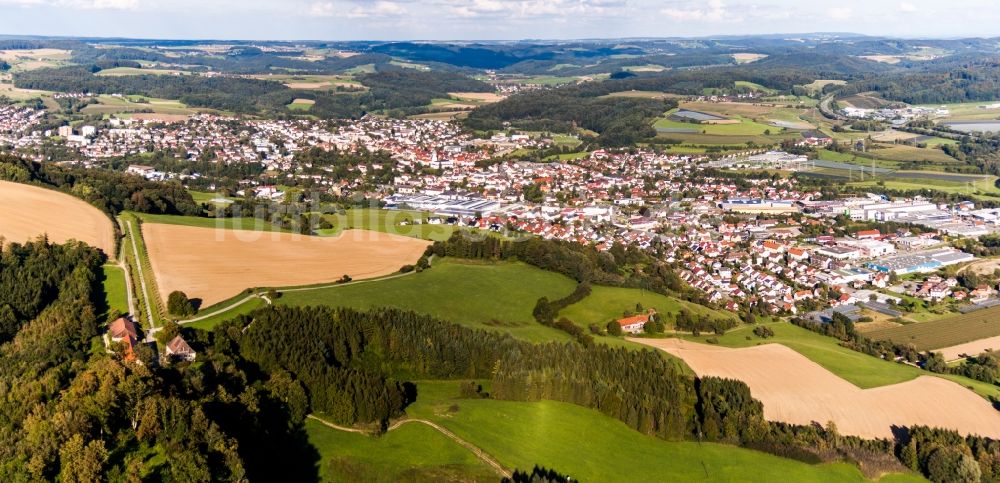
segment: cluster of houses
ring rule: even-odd
[[[140,363],[137,354],[138,345],[144,342],[140,339],[138,327],[129,317],[119,317],[108,325],[107,336],[111,343],[118,345],[123,352],[122,357],[127,362]],[[198,357],[196,353],[181,335],[177,335],[165,344],[163,351],[164,358],[160,360],[164,362],[177,361],[193,361]],[[109,345],[109,351],[114,346]]]

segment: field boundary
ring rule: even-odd
[[[312,285],[287,288],[274,288],[272,289],[279,294],[287,293],[313,291],[373,282],[395,279],[419,273],[414,270],[410,272],[393,274],[343,283],[328,283],[320,285]],[[261,298],[270,305],[274,303],[265,296],[271,288],[258,288],[256,293],[248,295],[228,306],[217,309],[209,313],[181,321],[177,323],[183,325],[193,323],[213,317],[235,309],[256,298]],[[428,259],[428,265],[432,264],[434,256],[432,254]]]
[[[469,451],[503,477],[508,478],[512,476],[511,472],[490,455],[478,447],[456,435],[456,434],[436,423],[425,419],[412,419],[408,418],[399,420],[395,422],[386,429],[386,432],[392,431],[410,423],[416,423],[425,425],[434,429],[449,439],[463,447]],[[310,414],[306,418],[314,420],[331,429],[370,436],[376,434],[376,432],[362,429],[342,426],[329,422],[314,415]]]

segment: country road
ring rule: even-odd
[[[491,467],[499,474],[506,478],[510,478],[512,473],[491,456],[476,446],[461,438],[442,426],[429,420],[419,419],[402,419],[389,426],[386,431],[392,431],[406,424],[413,423],[423,424],[436,430],[446,437],[467,449],[483,462]],[[359,434],[372,435],[371,431],[355,428],[346,427],[334,424],[310,414],[307,418],[312,419],[332,429]]]

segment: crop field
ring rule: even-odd
[[[889,340],[902,344],[912,344],[920,351],[944,348],[991,337],[1000,336],[1000,306],[927,322],[917,323],[869,333],[869,337],[878,340]]]
[[[107,215],[85,201],[64,193],[34,186],[4,181],[0,182],[0,235],[8,241],[23,242],[45,234],[51,242],[60,243],[73,239],[86,243],[102,250],[111,258],[115,257],[114,227],[111,220]]]
[[[175,120],[182,120],[193,114],[200,112],[216,112],[211,110],[190,108],[176,100],[136,97],[116,97],[108,95],[97,96],[98,103],[85,106],[80,113],[94,115],[126,114],[130,117],[139,119],[143,116],[176,116]],[[143,113],[136,111],[153,111]]]
[[[11,72],[20,72],[67,65],[73,53],[69,50],[46,48],[39,49],[15,50],[0,50],[0,60],[6,61],[12,66]]]
[[[602,327],[609,322],[623,317],[623,312],[627,310],[634,311],[638,302],[645,309],[652,308],[669,319],[665,314],[676,314],[682,309],[694,314],[701,314],[712,317],[736,317],[728,312],[714,311],[706,307],[690,303],[656,293],[639,289],[598,286],[593,286],[591,294],[581,301],[566,308],[560,312],[559,317],[565,317],[583,327],[587,327],[591,324],[597,324]]]
[[[541,325],[532,317],[532,311],[538,298],[544,296],[553,299],[564,297],[573,291],[575,283],[567,277],[520,263],[479,263],[446,258],[434,260],[432,268],[423,272],[378,280],[304,291],[283,291],[276,304],[301,306],[316,305],[346,306],[364,310],[374,307],[392,307],[414,311],[475,328],[506,332],[523,339],[534,341],[569,340],[565,333]]]
[[[767,131],[776,132],[780,128],[763,124],[757,123],[748,119],[740,119],[740,123],[730,124],[699,124],[675,121],[668,119],[659,119],[654,124],[654,128],[662,132],[665,130],[691,130],[696,134],[701,134],[717,136],[755,136],[764,135]]]
[[[190,73],[185,71],[170,69],[144,68],[121,67],[115,67],[117,68],[105,69],[94,75],[101,76],[126,76],[149,75],[190,75]]]
[[[451,92],[449,94],[452,98],[480,103],[494,103],[503,99],[505,97],[492,92]]]
[[[922,425],[952,429],[963,434],[975,434],[995,438],[1000,436],[1000,416],[989,402],[957,384],[937,377],[923,376],[907,382],[877,388],[861,389],[784,345],[773,344],[737,349],[699,344],[677,339],[636,339],[633,341],[659,348],[682,359],[699,375],[709,375],[740,380],[748,385],[754,398],[763,402],[765,416],[768,420],[807,425],[816,422],[833,421],[841,434],[872,438],[892,438],[894,426]]]
[[[294,99],[291,104],[287,105],[288,109],[295,111],[309,111],[315,103],[315,100],[305,99]]]
[[[912,161],[938,163],[947,165],[959,163],[959,161],[949,156],[940,149],[932,148],[922,148],[900,144],[878,144],[876,149],[871,150],[870,154],[880,158],[895,161],[902,161],[907,162]]]
[[[811,465],[747,449],[713,443],[671,442],[644,435],[596,411],[570,404],[551,401],[521,402],[458,398],[458,382],[418,382],[418,400],[406,410],[409,416],[436,422],[491,456],[507,468],[529,469],[537,464],[556,469],[571,476],[578,481],[619,481],[625,474],[630,481],[741,481],[748,482],[785,480],[799,482],[847,481],[869,482],[856,467],[848,463]],[[917,477],[897,474],[887,476],[880,481],[920,481]],[[597,455],[613,455],[613,458],[598,458]]]
[[[752,326],[744,326],[729,331],[724,335],[682,336],[685,340],[704,343],[707,339],[714,338],[720,346],[735,348],[753,347],[761,344],[776,343],[786,346],[854,385],[864,389],[889,385],[909,381],[929,373],[914,367],[887,361],[840,346],[837,340],[793,325],[786,322],[767,324],[775,333],[774,337],[762,339],[752,334]],[[936,376],[953,381],[964,387],[970,387],[978,394],[984,397],[1000,397],[1000,389],[995,386],[959,376],[934,374]]]
[[[732,56],[736,62],[740,64],[754,62],[763,59],[769,56],[765,54],[753,53],[733,53]]]
[[[346,274],[356,279],[376,277],[397,272],[402,265],[414,263],[421,255],[428,243],[417,239],[364,230],[346,231],[337,237],[317,237],[275,232],[215,229],[151,223],[144,223],[142,229],[152,268],[163,299],[174,290],[184,291],[192,298],[201,299],[203,306],[209,306],[233,296],[245,289],[255,287],[282,287],[332,282]]]

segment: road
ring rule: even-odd
[[[446,437],[467,449],[483,462],[491,467],[499,474],[506,478],[511,478],[511,472],[502,465],[491,456],[476,446],[461,438],[442,426],[429,420],[419,419],[402,419],[394,423],[387,428],[387,432],[392,431],[406,424],[413,423],[423,424],[436,430]],[[312,419],[332,429],[359,434],[372,435],[371,431],[356,428],[346,427],[334,424],[312,415],[306,417]]]

